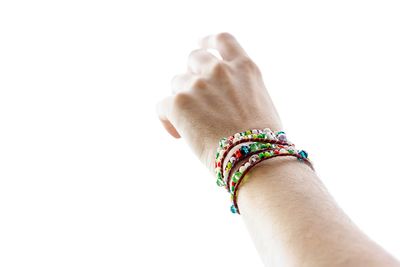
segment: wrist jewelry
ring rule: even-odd
[[[276,157],[285,156],[289,156],[296,157],[299,161],[303,161],[313,169],[313,167],[308,157],[308,153],[303,150],[297,150],[294,144],[287,140],[286,135],[283,131],[272,132],[269,128],[262,130],[255,129],[242,132],[236,134],[220,140],[216,155],[215,164],[215,170],[218,186],[225,186],[231,197],[231,212],[240,214],[236,199],[239,187],[243,179],[252,167],[263,161]],[[242,162],[239,168],[236,168],[238,162]],[[226,156],[230,154],[230,158],[226,160]],[[232,172],[235,167],[236,171]]]

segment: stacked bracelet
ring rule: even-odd
[[[283,131],[272,132],[269,128],[262,130],[256,129],[238,133],[234,135],[220,140],[216,155],[215,164],[215,170],[218,186],[225,186],[227,190],[230,194],[232,203],[231,208],[231,212],[240,214],[236,200],[238,189],[247,172],[256,165],[261,162],[275,157],[286,156],[296,157],[297,159],[306,163],[313,169],[312,165],[308,158],[308,153],[303,150],[297,150],[292,142],[287,140],[286,135]],[[243,163],[238,165],[239,161]],[[236,167],[236,171],[232,172]]]
[[[251,141],[254,142],[266,142],[271,144],[286,145],[294,145],[287,141],[286,134],[282,131],[273,132],[268,127],[263,130],[254,129],[242,132],[236,134],[220,140],[216,155],[215,164],[215,171],[217,178],[217,186],[226,186],[226,180],[224,176],[224,171],[223,165],[225,158],[230,150],[239,144]],[[246,150],[242,150],[232,158],[232,157],[228,160],[232,163],[240,158],[244,154],[246,154]],[[249,151],[251,148],[249,145]]]

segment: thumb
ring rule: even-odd
[[[173,100],[174,95],[171,95],[158,102],[156,106],[156,111],[161,122],[163,126],[169,134],[176,138],[180,138],[181,136],[171,122],[169,118],[170,118],[172,108]]]

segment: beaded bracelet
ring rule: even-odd
[[[252,167],[265,160],[280,156],[292,156],[307,163],[313,169],[312,165],[308,159],[308,154],[303,150],[297,150],[292,142],[288,141],[285,132],[281,131],[272,132],[268,127],[262,130],[256,129],[244,131],[220,140],[215,159],[215,171],[218,186],[225,186],[230,193],[232,203],[231,208],[231,212],[240,214],[236,201],[236,196],[239,186],[245,175]],[[233,174],[231,173],[234,168],[236,163],[246,159],[247,157],[248,161],[242,164]],[[234,151],[225,165],[227,154]],[[236,148],[241,144],[246,142],[249,143]]]
[[[234,168],[237,163],[244,159],[260,152],[261,152],[286,148],[293,151],[295,147],[278,144],[258,142],[251,142],[250,144],[246,144],[236,149],[230,149],[234,151],[231,157],[226,164],[223,164],[222,178],[229,193],[229,186],[228,186],[231,174],[231,172]]]
[[[237,133],[229,137],[220,139],[216,154],[215,165],[215,170],[217,181],[217,186],[222,186],[226,185],[223,175],[223,163],[227,154],[231,149],[239,144],[246,142],[252,141],[265,142],[283,145],[294,145],[286,139],[286,135],[283,131],[279,131],[273,132],[270,128],[266,128],[262,130],[255,129]]]

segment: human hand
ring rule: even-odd
[[[269,128],[274,131],[281,130],[282,126],[279,116],[266,89],[258,66],[249,58],[244,50],[233,36],[227,33],[222,33],[215,35],[210,35],[200,41],[200,48],[191,52],[188,61],[188,72],[175,76],[172,81],[172,94],[157,104],[158,115],[166,130],[173,136],[177,138],[183,137],[188,143],[200,160],[212,171],[214,170],[214,159],[219,139],[247,129],[260,129]],[[221,56],[222,60],[210,53],[207,49],[216,49]]]

